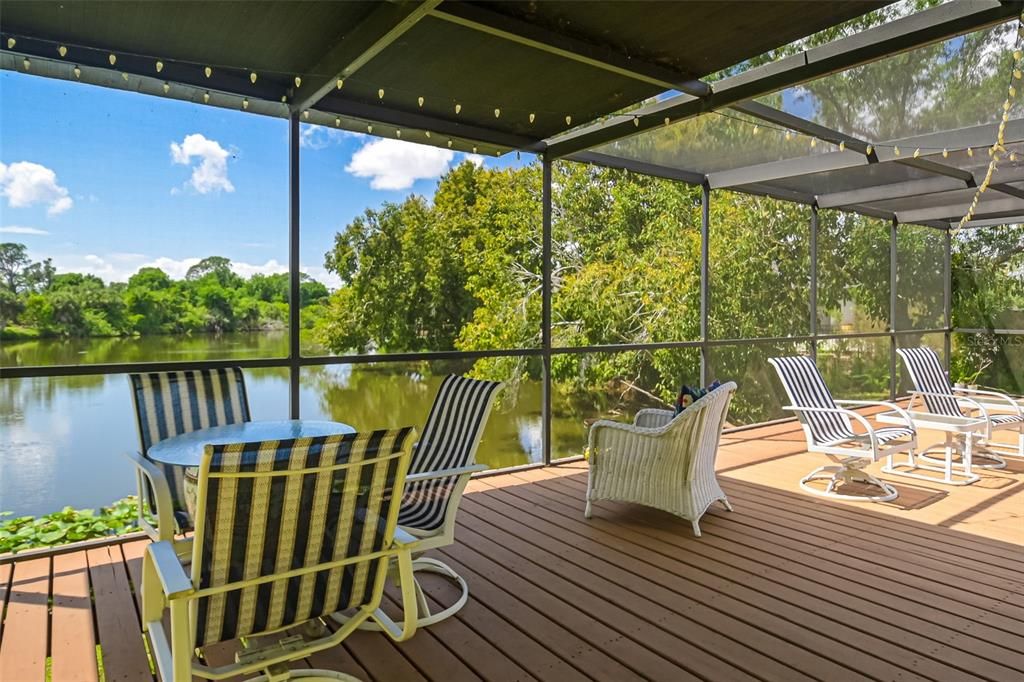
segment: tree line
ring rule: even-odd
[[[92,274],[58,273],[49,258],[34,262],[23,244],[3,242],[0,246],[0,334],[7,338],[44,336],[67,337],[85,337],[249,331],[283,329],[287,321],[289,283],[287,274],[257,274],[245,279],[231,270],[231,260],[218,256],[207,257],[190,267],[183,279],[176,280],[157,267],[142,267],[125,282],[106,282]],[[300,291],[305,326],[311,326],[317,316],[312,309],[325,303],[329,290],[321,283],[303,274]]]

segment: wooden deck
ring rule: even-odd
[[[1016,681],[1024,678],[1024,461],[1003,472],[984,472],[982,482],[964,489],[893,478],[902,496],[889,504],[832,503],[799,492],[797,478],[824,461],[805,452],[801,433],[792,422],[729,434],[720,456],[721,479],[736,511],[713,510],[702,523],[704,537],[694,538],[687,523],[660,512],[603,502],[590,522],[582,517],[586,464],[577,463],[474,480],[460,516],[459,544],[440,553],[471,585],[471,601],[456,617],[419,633],[401,646],[376,633],[358,633],[342,646],[312,657],[305,665],[345,671],[367,680],[651,680],[728,682],[734,680],[853,680]],[[0,680],[152,680],[153,674],[139,626],[137,591],[143,542],[137,541],[0,565],[0,603],[5,604],[0,640]],[[213,663],[231,659],[230,646],[207,653]],[[447,585],[428,583],[433,596],[443,600],[451,594]]]

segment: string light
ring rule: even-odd
[[[205,67],[204,68],[204,73],[206,77],[206,78],[210,78],[212,75],[212,68],[208,66],[207,66]]]
[[[249,105],[249,100],[245,97],[242,102],[242,106],[244,110],[247,110]]]
[[[341,121],[340,117],[336,117],[335,120],[335,125],[336,127],[340,127]]]
[[[920,154],[920,148],[917,148],[913,153],[913,158],[919,158]]]
[[[900,150],[898,146],[894,146],[893,148],[893,152],[895,156],[900,156]]]
[[[129,79],[129,74],[126,72],[122,72],[122,78],[126,83]]]
[[[249,78],[251,83],[254,84],[257,82],[258,76],[256,72],[251,72]]]
[[[396,129],[396,136],[397,138],[401,138],[401,129]]]
[[[169,83],[165,81],[162,86],[163,90],[165,94],[169,92],[170,88],[170,84]]]
[[[372,134],[373,130],[373,128],[372,124],[368,124],[367,127],[367,132],[371,134]]]
[[[310,116],[310,112],[309,110],[305,110],[303,113],[304,118],[307,120],[309,120]]]
[[[566,126],[571,125],[572,118],[570,115],[566,115],[565,118]]]
[[[633,120],[634,127],[639,127],[640,121],[639,117],[634,115]]]
[[[63,45],[58,46],[58,53],[62,58],[66,56],[68,51],[67,47]]]
[[[23,60],[23,66],[25,70],[25,71],[29,71],[31,67],[31,63],[29,59],[30,58],[25,57]]]
[[[456,103],[454,109],[456,115],[460,114],[462,107],[461,103]]]
[[[428,129],[428,131],[424,131],[424,133],[427,139],[430,139],[431,137],[431,133]]]
[[[7,45],[8,49],[13,49],[17,42],[15,38],[12,37],[7,39]]]
[[[76,79],[80,79],[81,74],[81,70],[79,66],[76,65],[73,69],[73,72]]]
[[[338,90],[342,89],[344,82],[343,78],[338,78],[336,81],[336,87]]]
[[[948,149],[944,148],[943,147],[942,154],[943,158],[948,158]]]
[[[108,57],[109,64],[112,66],[116,65],[117,58],[115,54],[111,53]]]
[[[500,109],[499,108],[495,108],[494,110],[494,114],[495,118],[499,118],[501,113]]]
[[[295,76],[294,79],[294,83],[296,88],[300,88],[301,87],[302,79],[300,76]]]
[[[669,117],[665,117],[664,120],[664,124],[665,126],[669,126],[671,121]]]
[[[476,154],[477,152],[477,148],[478,147],[474,146],[472,148],[472,153]]]
[[[418,106],[422,108],[424,104],[425,100],[423,96],[419,96],[417,102],[418,102]]]
[[[971,157],[975,156],[974,155],[974,151],[973,148],[969,147],[968,147],[966,151],[968,156]]]
[[[788,130],[785,133],[785,139],[789,142],[792,138],[792,132]]]
[[[810,146],[811,148],[815,148],[817,144],[817,140],[815,137],[811,137],[810,140]]]
[[[759,134],[760,130],[759,126],[755,124],[753,127],[752,134],[756,136],[757,135]]]
[[[536,118],[534,113],[530,113],[528,117],[529,122],[532,124],[534,123],[535,119]]]
[[[452,147],[453,143],[451,139],[448,139],[447,142],[447,147],[450,148]]]
[[[845,151],[845,141],[840,141],[839,146],[839,151],[841,152]]]
[[[156,72],[159,73],[163,71],[164,65],[162,61],[158,60],[157,60],[155,64]]]
[[[210,94],[208,90],[203,93],[203,99],[204,103],[209,103],[210,98]]]
[[[872,155],[873,151],[873,145],[869,144],[866,147],[865,152],[867,156],[868,156]]]
[[[384,97],[384,90],[385,89],[381,88],[378,91],[378,98],[382,100]]]

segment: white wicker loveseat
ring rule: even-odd
[[[585,517],[591,518],[593,501],[602,499],[640,504],[664,510],[691,521],[695,535],[700,537],[699,520],[713,502],[720,501],[728,511],[731,507],[715,476],[715,461],[721,433],[732,397],[737,387],[734,382],[727,382],[698,400],[676,417],[672,410],[645,409],[638,413],[633,424],[602,420],[592,424],[589,439],[589,474]]]

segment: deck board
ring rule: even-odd
[[[715,508],[701,520],[702,538],[694,538],[689,523],[657,510],[611,502],[596,502],[594,518],[584,519],[585,461],[473,480],[467,491],[454,546],[432,553],[452,565],[471,585],[470,603],[453,618],[396,645],[380,633],[358,632],[342,645],[293,664],[343,671],[369,681],[654,680],[772,681],[895,680],[1010,682],[1024,678],[1024,461],[1000,471],[983,471],[981,485],[955,488],[883,475],[900,489],[902,502],[867,504],[826,501],[799,491],[797,480],[825,459],[806,453],[798,426],[785,423],[727,434],[719,455],[720,480],[736,511]],[[144,540],[0,564],[0,655],[0,680],[43,680],[49,655],[53,680],[97,681],[96,646],[100,646],[106,680],[152,680],[138,617],[141,562]],[[425,589],[435,607],[451,602],[457,592],[442,579],[426,579]],[[210,662],[229,662],[239,645],[233,641],[207,652]],[[386,608],[397,614],[396,591],[389,587]]]

